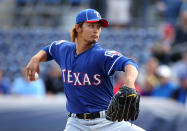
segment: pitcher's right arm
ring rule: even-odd
[[[46,62],[47,60],[47,54],[44,50],[40,50],[37,54],[33,56],[29,62],[26,67],[26,74],[29,81],[35,81],[35,73],[36,71],[39,75],[40,68],[39,67],[39,63],[42,62]]]

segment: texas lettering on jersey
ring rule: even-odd
[[[63,82],[66,83],[70,83],[68,84],[72,83],[75,86],[88,86],[86,85],[91,86],[93,85],[98,86],[101,82],[100,76],[99,74],[95,74],[91,77],[94,77],[92,78],[88,75],[88,73],[73,72],[70,70],[63,69],[62,72],[63,78]],[[90,80],[92,79],[92,81]],[[81,78],[83,79],[80,79]]]

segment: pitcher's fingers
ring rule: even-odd
[[[28,80],[30,81],[30,71],[31,73],[30,69],[26,69],[26,75]]]
[[[26,68],[26,75],[28,78],[29,74],[29,68]]]
[[[30,78],[29,74],[27,77],[28,82],[29,81],[31,81]]]
[[[31,76],[32,74],[32,72],[29,68],[28,72],[28,76]]]
[[[35,78],[35,72],[37,71],[33,70],[32,69],[31,74],[32,78]]]
[[[33,71],[32,70],[28,70],[28,74],[27,77],[29,81],[33,81],[34,77],[33,72],[32,74]]]

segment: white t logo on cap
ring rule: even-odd
[[[100,16],[98,12],[96,11],[93,12],[96,14],[97,18],[100,18]]]

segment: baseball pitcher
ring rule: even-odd
[[[55,60],[61,68],[62,75],[62,79],[65,89],[65,94],[67,98],[66,107],[69,113],[65,131],[145,131],[141,128],[127,121],[133,121],[137,119],[139,111],[139,103],[140,97],[139,93],[135,90],[134,83],[138,75],[138,65],[131,59],[124,56],[116,51],[103,49],[98,42],[101,31],[101,27],[108,27],[108,22],[100,16],[99,12],[93,9],[87,9],[81,11],[76,18],[76,23],[71,33],[72,42],[64,40],[54,41],[50,45],[45,47],[35,55],[31,59],[26,68],[27,76],[30,81],[35,81],[35,73],[39,73],[39,63],[51,60]],[[112,76],[115,71],[125,71],[125,83],[119,90],[115,96],[113,92]]]

